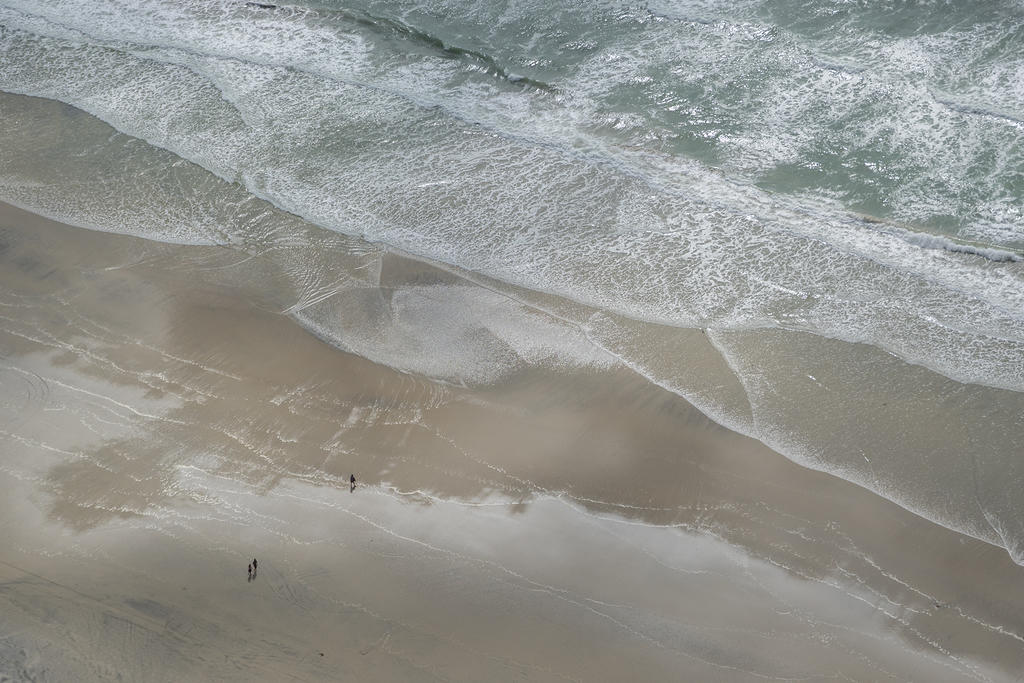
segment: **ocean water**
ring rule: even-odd
[[[190,244],[218,244],[269,257],[275,268],[250,274],[288,292],[281,310],[336,346],[403,370],[457,383],[495,382],[524,365],[627,366],[690,400],[715,420],[765,442],[798,462],[848,478],[942,524],[1003,546],[1021,563],[1024,553],[1024,321],[1024,6],[1019,2],[652,2],[643,4],[546,2],[324,2],[0,0],[0,199],[77,226]],[[453,274],[443,282],[385,284],[389,252],[423,259]]]

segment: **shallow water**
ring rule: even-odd
[[[1024,16],[1016,3],[873,5],[737,2],[658,3],[642,9],[610,4],[581,11],[568,5],[527,4],[312,3],[263,8],[240,2],[3,2],[0,21],[0,198],[71,224],[172,242],[236,246],[254,259],[242,279],[261,284],[269,303],[335,345],[392,367],[458,384],[488,384],[524,367],[624,365],[693,402],[714,420],[768,444],[798,462],[848,478],[936,521],[1008,548],[1017,562],[1024,561],[1021,505],[1024,367],[1024,221],[1021,216],[1024,101]],[[389,251],[425,258],[469,279],[398,281],[382,295]]]

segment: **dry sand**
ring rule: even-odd
[[[391,370],[325,345],[286,316],[287,295],[248,275],[261,264],[228,248],[169,245],[66,227],[10,207],[1,207],[0,235],[0,680],[629,680],[1017,680],[1024,669],[1024,572],[1003,550],[934,525],[855,485],[797,466],[756,442],[715,425],[683,400],[625,369],[528,368],[487,387],[458,387]],[[422,278],[429,267],[388,256],[392,270]],[[246,565],[256,555],[260,562],[256,580],[247,580]]]

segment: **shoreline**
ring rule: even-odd
[[[754,437],[799,464],[853,482],[947,528],[1005,547],[1015,561],[1024,565],[1024,516],[1017,493],[1024,485],[1024,460],[1014,457],[1024,436],[1018,416],[1024,412],[1024,393],[959,382],[921,366],[906,363],[878,347],[799,331],[808,319],[837,314],[859,316],[864,301],[882,304],[889,297],[868,272],[853,274],[840,291],[790,302],[770,318],[794,322],[782,327],[698,330],[651,324],[420,260],[415,266],[387,247],[327,230],[281,210],[189,162],[117,131],[82,110],[51,100],[3,94],[0,106],[11,118],[8,194],[64,215],[77,225],[106,225],[114,233],[174,241],[190,237],[224,246],[190,249],[181,264],[210,292],[229,291],[272,313],[286,312],[334,347],[413,375],[436,378],[453,387],[496,384],[536,366],[602,369],[617,360],[659,386],[677,394],[723,426]],[[957,337],[964,309],[922,291],[890,302],[906,312],[897,337],[912,345],[938,328]],[[1020,352],[1011,327],[1003,330],[997,316],[942,353],[971,348],[976,362],[1016,368]],[[998,289],[1013,301],[1015,267],[1007,267]],[[667,301],[703,290],[672,280]],[[40,155],[65,159],[67,167],[36,163]],[[176,292],[178,275],[164,276],[154,270]],[[783,276],[803,281],[808,275],[799,270]],[[63,191],[73,181],[81,192]],[[932,302],[919,311],[915,301]]]
[[[324,344],[281,312],[287,295],[248,275],[261,266],[228,248],[171,245],[73,228],[0,204],[3,383],[2,520],[0,659],[10,672],[101,680],[122,672],[137,680],[366,678],[373,680],[585,679],[691,677],[713,680],[831,676],[1010,680],[1024,663],[1024,571],[1001,549],[930,522],[851,482],[800,466],[759,443],[713,423],[689,403],[626,368],[522,366],[492,384],[463,387],[393,370]],[[390,256],[390,281],[426,284],[441,278],[427,266]],[[260,578],[249,584],[241,571],[248,555],[260,557]],[[360,484],[348,492],[350,471]]]

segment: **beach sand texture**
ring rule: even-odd
[[[466,387],[388,368],[326,344],[286,315],[294,296],[272,257],[223,246],[180,246],[72,228],[5,205],[0,218],[0,680],[188,680],[921,680],[1017,680],[1024,669],[1024,572],[1003,549],[934,524],[855,484],[796,465],[758,442],[720,427],[678,396],[611,360],[551,368],[523,365],[494,382]],[[480,287],[448,271],[368,247],[348,254],[353,269],[364,259],[379,271],[359,299],[370,317],[402,285]],[[700,358],[700,331],[670,341]],[[259,575],[249,582],[244,567],[257,556]]]

